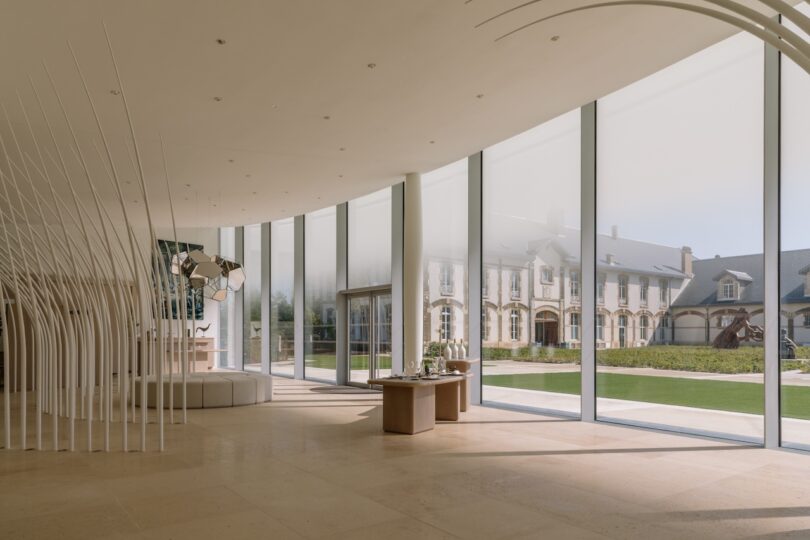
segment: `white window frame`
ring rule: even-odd
[[[510,312],[510,335],[511,341],[515,342],[520,340],[520,322],[520,310],[513,308]]]
[[[647,305],[649,297],[649,278],[643,277],[640,279],[640,283],[639,296],[641,305]]]
[[[596,332],[596,341],[604,341],[604,334],[605,314],[596,314],[595,320]]]
[[[579,299],[580,295],[581,287],[580,288],[581,280],[581,276],[579,270],[570,270],[570,295],[572,299]]]
[[[521,295],[521,272],[518,270],[513,270],[510,274],[510,295],[511,299],[520,299]]]
[[[448,263],[442,263],[440,270],[440,292],[442,296],[454,296],[454,269],[452,264]]]
[[[650,319],[648,315],[641,315],[639,318],[639,338],[646,341],[648,338],[649,323]]]
[[[451,306],[446,305],[441,307],[440,314],[440,339],[443,341],[453,339],[452,331],[453,327],[452,323],[453,317],[453,311]]]
[[[546,265],[541,268],[541,282],[545,284],[553,284],[554,280],[554,267]]]
[[[659,303],[662,305],[668,305],[669,297],[669,280],[665,279],[659,279]]]
[[[606,278],[606,274],[598,274],[597,279],[596,290],[597,302],[604,305],[605,300]]]
[[[627,305],[629,297],[629,276],[618,276],[618,300],[620,305]]]
[[[581,320],[579,312],[573,312],[569,314],[569,318],[571,331],[571,339],[575,341],[579,341],[581,339],[580,336]]]

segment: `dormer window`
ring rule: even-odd
[[[549,266],[544,266],[541,270],[541,279],[542,283],[551,284],[554,280],[554,271],[553,267]]]
[[[734,300],[738,299],[738,284],[734,279],[730,278],[725,278],[720,283],[719,296],[719,300]]]
[[[753,283],[753,279],[747,272],[732,270],[725,270],[713,278],[717,283],[717,297],[718,301],[735,301],[740,300],[745,286]]]

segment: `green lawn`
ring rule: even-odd
[[[306,366],[327,369],[335,369],[336,361],[335,355],[321,354],[307,355],[306,360]],[[351,357],[351,370],[368,369],[368,365],[369,359],[368,355],[355,355]],[[391,356],[378,356],[379,369],[391,369]]]
[[[692,379],[607,373],[597,373],[597,393],[598,397],[737,412],[757,414],[763,414],[763,385],[754,383]],[[580,391],[580,374],[575,372],[503,375],[485,375],[482,383],[489,385],[578,395]],[[783,416],[810,420],[810,387],[792,386],[782,386]]]

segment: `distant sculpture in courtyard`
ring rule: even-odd
[[[788,335],[788,331],[785,327],[781,329],[780,350],[780,358],[790,360],[796,359],[796,355],[797,345]]]
[[[750,324],[750,314],[742,307],[736,314],[732,322],[721,331],[713,341],[713,347],[720,349],[738,349],[741,341],[752,341],[761,342],[764,338],[764,331],[762,327]],[[738,335],[744,330],[743,336]]]

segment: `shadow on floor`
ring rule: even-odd
[[[738,508],[728,509],[666,512],[645,514],[645,517],[651,517],[664,521],[703,521],[749,519],[783,518],[804,517],[810,517],[810,507],[803,506],[795,507]]]
[[[501,420],[479,421],[443,421],[437,420],[435,424],[450,424],[454,425],[463,424],[512,424],[535,423],[546,423],[569,422],[579,422],[579,419],[566,419],[561,418],[557,419],[549,419],[527,420]]]
[[[745,445],[725,445],[723,446],[708,446],[674,447],[636,448],[617,448],[595,449],[567,450],[529,451],[501,452],[481,452],[455,453],[443,454],[444,457],[514,457],[537,456],[576,455],[601,454],[621,454],[644,453],[687,452],[712,451],[743,450],[761,449],[761,446]]]

